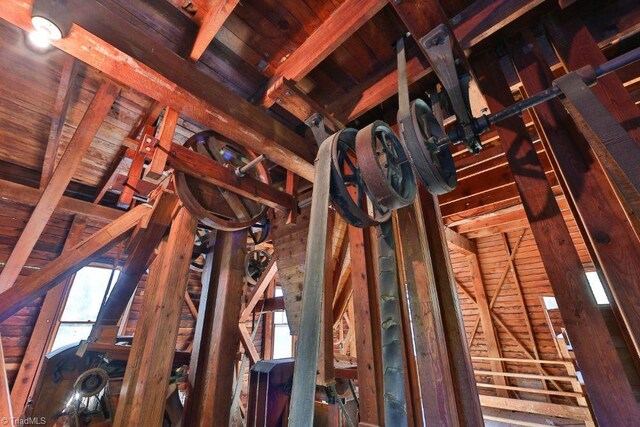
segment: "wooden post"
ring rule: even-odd
[[[205,300],[201,300],[195,338],[198,342],[194,346],[190,376],[191,391],[186,406],[184,425],[188,427],[199,426],[228,425],[232,400],[232,392],[234,373],[234,364],[239,343],[238,321],[240,317],[246,245],[246,230],[235,232],[218,232],[213,252],[207,255],[206,274],[202,275],[206,280],[203,289],[208,287]]]
[[[113,83],[105,82],[98,90],[92,101],[80,122],[59,163],[23,231],[0,275],[0,293],[12,287],[19,275],[24,265],[56,207],[94,137],[111,107],[118,93],[117,87]]]
[[[491,312],[488,302],[477,253],[468,256],[475,293],[479,316],[486,343],[488,356],[497,359],[501,358],[500,343],[492,319]],[[505,372],[504,366],[502,362],[498,360],[493,360],[490,362],[492,371],[497,372]],[[494,383],[499,385],[506,386],[508,385],[505,377],[501,376],[494,376]],[[496,389],[498,396],[505,397],[509,397],[508,391],[503,389]]]
[[[640,416],[640,411],[603,319],[596,305],[577,252],[574,246],[568,229],[522,119],[515,116],[500,123],[496,128],[509,163],[548,277],[558,303],[563,320],[568,332],[590,396],[594,411],[599,422],[604,425],[632,425]],[[515,102],[505,77],[494,71],[500,67],[494,55],[486,53],[474,62],[480,86],[492,111],[498,111]]]
[[[569,195],[575,204],[578,215],[576,220],[581,222],[585,231],[584,239],[589,242],[605,277],[612,296],[612,304],[619,320],[627,329],[636,353],[640,354],[640,290],[637,285],[640,281],[640,244],[612,187],[605,171],[589,149],[585,140],[571,125],[570,118],[560,102],[554,100],[535,107],[534,112],[546,137],[548,151],[556,160],[559,169],[557,173],[564,177]],[[509,44],[509,51],[526,93],[533,94],[550,85],[553,79],[548,67],[536,46],[519,37]]]
[[[360,422],[378,426],[382,425],[384,421],[383,408],[383,400],[381,338],[381,325],[379,305],[379,300],[376,289],[375,255],[372,246],[372,240],[369,229],[363,229],[348,225],[349,241],[351,258],[354,316],[351,320],[355,330],[356,344],[356,350],[358,358],[357,371],[360,394]]]
[[[152,266],[145,292],[141,315],[136,327],[135,336],[128,361],[113,425],[119,427],[138,425],[162,425],[171,369],[176,343],[179,325],[189,273],[189,267],[197,220],[183,207],[173,221],[167,241],[161,245],[160,252]]]
[[[419,190],[419,202],[416,206],[422,214],[427,242],[433,268],[433,274],[445,333],[449,362],[455,392],[457,414],[461,425],[484,425],[472,366],[458,299],[457,292],[441,215],[437,198],[429,193],[421,186]]]
[[[13,413],[20,416],[23,412],[39,376],[44,355],[50,350],[58,328],[58,322],[62,313],[74,276],[73,274],[47,293],[43,302],[15,381],[11,391]],[[86,226],[86,219],[77,215],[73,220],[62,251],[68,250],[81,242]]]
[[[333,349],[333,328],[334,324],[333,313],[334,286],[333,279],[334,260],[332,254],[333,239],[337,214],[334,212],[329,212],[327,227],[327,244],[325,250],[325,261],[324,288],[322,296],[322,313],[320,335],[320,345],[318,363],[318,375],[317,384],[324,385],[335,384],[335,373]]]
[[[167,107],[159,132],[159,141],[154,152],[151,162],[147,168],[145,178],[152,180],[159,180],[163,175],[168,156],[168,153],[171,148],[179,117],[179,112],[171,108]]]

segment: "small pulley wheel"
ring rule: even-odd
[[[402,144],[388,124],[378,120],[359,131],[356,138],[356,154],[359,161],[361,172],[367,187],[379,205],[390,210],[396,210],[412,203],[416,194],[416,185],[415,180],[409,159]]]
[[[193,249],[191,258],[190,269],[197,272],[202,272],[205,264],[205,254],[208,253],[213,244],[212,240],[216,233],[204,229],[198,228],[195,236]]]
[[[76,380],[74,384],[74,391],[82,398],[86,398],[96,396],[108,385],[109,377],[106,371],[100,368],[93,368],[82,373]]]
[[[400,125],[402,140],[405,147],[411,158],[416,174],[429,192],[435,195],[441,195],[451,191],[457,186],[457,178],[455,166],[452,154],[448,145],[442,145],[438,147],[436,143],[439,139],[447,137],[446,133],[427,103],[421,99],[415,99],[410,106],[410,115],[397,118]]]
[[[248,228],[248,232],[254,244],[257,245],[264,242],[267,238],[269,234],[270,230],[270,222],[269,218],[265,218]]]
[[[335,210],[350,224],[357,227],[363,227],[374,226],[389,219],[391,211],[387,208],[379,204],[368,189],[361,172],[356,153],[356,137],[358,130],[351,128],[346,128],[332,135],[327,143],[331,143],[331,165],[330,192],[332,204]]]
[[[250,199],[241,196],[181,172],[175,172],[176,190],[184,206],[205,225],[212,228],[225,231],[238,231],[249,227],[265,218],[268,207]],[[191,149],[197,153],[215,161],[232,170],[246,165],[258,157],[255,153],[243,147],[219,137],[215,132],[210,130],[196,133],[185,142],[184,146]],[[246,173],[264,183],[270,184],[269,174],[263,163],[259,163]]]
[[[251,286],[255,286],[269,264],[271,260],[271,255],[267,252],[263,250],[252,250],[247,256],[245,266],[245,272],[247,283]]]

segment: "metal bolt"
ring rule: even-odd
[[[276,101],[276,103],[280,104],[284,103],[283,102],[282,98],[277,98]]]
[[[145,142],[150,143],[152,142],[152,139],[149,137],[147,137],[145,141]]]
[[[286,90],[285,92],[285,96],[291,96],[291,92],[290,90]]]
[[[145,151],[149,152],[150,151],[150,147],[145,147]]]

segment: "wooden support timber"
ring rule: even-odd
[[[61,283],[47,292],[39,313],[19,370],[11,391],[12,404],[13,412],[18,415],[22,414],[31,395],[34,391],[33,387],[37,383],[40,373],[44,356],[50,350],[58,328],[58,322],[62,313],[70,289],[75,275],[71,275]],[[81,242],[86,226],[86,219],[77,215],[73,220],[67,237],[63,251],[67,251],[74,247]]]
[[[186,417],[184,425],[188,427],[199,426],[228,425],[232,400],[232,392],[234,371],[233,367],[239,342],[238,323],[240,316],[246,242],[246,231],[218,232],[213,250],[206,258],[213,258],[212,263],[206,263],[211,272],[206,275],[208,291],[206,306],[200,305],[198,323],[203,326],[197,327],[199,344],[194,349],[190,374],[191,391],[186,406]],[[194,372],[193,361],[197,359],[196,367]]]
[[[146,205],[139,205],[104,227],[88,238],[64,253],[41,269],[20,280],[12,288],[0,293],[0,322],[5,320],[35,299],[43,295],[63,280],[72,275],[126,238],[131,230],[150,212],[152,206]]]
[[[141,315],[136,327],[135,338],[132,346],[113,423],[117,427],[136,425],[162,425],[171,370],[180,320],[188,278],[189,266],[197,221],[186,209],[181,208],[172,224],[168,238],[161,246],[159,254],[151,268],[149,279],[145,292]]]
[[[354,318],[352,319],[356,340],[356,350],[358,357],[358,381],[360,393],[360,422],[375,425],[382,425],[384,418],[383,410],[384,406],[383,399],[381,340],[381,325],[379,305],[379,299],[376,290],[375,254],[372,247],[372,237],[369,229],[363,229],[348,225],[348,231],[352,270],[351,279],[353,290]]]
[[[192,61],[197,62],[223,25],[225,21],[232,12],[240,0],[215,0],[209,2],[207,13],[203,18],[191,52],[188,58]]]
[[[544,265],[583,375],[594,411],[599,423],[607,425],[631,425],[640,415],[640,411],[635,400],[621,362],[609,337],[609,332],[590,292],[588,283],[577,252],[572,243],[570,234],[521,118],[515,117],[501,122],[496,128],[508,159]],[[486,53],[474,62],[475,72],[491,111],[498,111],[513,103],[513,97],[506,79],[495,71],[499,66],[494,54]]]
[[[633,342],[636,352],[640,354],[640,291],[637,285],[640,281],[640,243],[615,193],[603,168],[588,147],[583,137],[577,133],[570,123],[570,118],[560,102],[555,100],[537,106],[534,110],[548,141],[548,152],[555,157],[568,188],[569,195],[574,202],[581,221],[586,232],[585,240],[590,241],[611,293],[616,307],[619,312]],[[550,85],[553,78],[537,46],[528,43],[521,37],[517,37],[508,47],[526,93],[535,93]]]
[[[52,122],[44,158],[40,183],[40,188],[45,189],[55,169],[57,162],[57,154],[67,113],[70,103],[72,91],[78,74],[79,67],[79,63],[74,57],[67,55],[64,60],[61,76],[52,113]]]
[[[167,107],[159,132],[158,145],[154,151],[153,158],[146,171],[145,178],[153,180],[157,180],[161,178],[163,174],[167,160],[168,152],[171,148],[179,116],[179,112]]]
[[[117,87],[111,83],[105,82],[100,87],[79,124],[60,161],[23,231],[0,275],[0,294],[13,286],[32,250],[54,211],[72,177],[111,107],[118,93]]]
[[[310,161],[313,156],[303,138],[279,122],[197,69],[195,65],[182,58],[163,44],[157,42],[113,12],[119,7],[108,8],[104,5],[109,1],[75,0],[81,4],[69,5],[70,10],[82,11],[82,22],[76,22],[69,35],[52,43],[58,48],[127,85],[192,119],[265,156],[272,161],[310,181],[313,179],[314,168]],[[0,3],[0,17],[27,31],[32,30],[31,19],[31,0],[8,0]],[[66,9],[62,13],[72,13]]]
[[[156,248],[164,236],[175,214],[178,203],[178,196],[168,192],[161,192],[154,203],[153,209],[146,224],[138,230],[138,234],[135,238],[135,246],[130,253],[120,274],[106,302],[101,308],[90,336],[90,340],[115,343],[119,321],[140,280],[145,273]]]
[[[13,415],[11,398],[8,385],[5,362],[5,357],[1,340],[2,338],[0,335],[0,418],[6,420],[10,420],[7,424],[12,424]]]

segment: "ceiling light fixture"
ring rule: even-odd
[[[28,38],[32,45],[40,49],[45,49],[49,47],[51,42],[58,40],[68,35],[72,22],[71,14],[69,13],[67,0],[34,0],[32,8],[32,16],[31,20],[34,30],[29,34]]]

